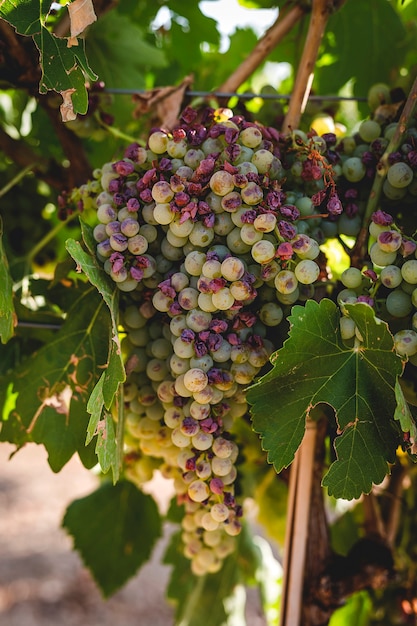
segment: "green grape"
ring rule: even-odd
[[[346,214],[342,214],[339,218],[337,225],[337,229],[339,234],[345,235],[351,237],[355,237],[360,231],[362,223],[361,217],[358,215],[351,217]]]
[[[260,130],[256,127],[248,127],[240,132],[239,137],[239,142],[244,146],[251,148],[255,148],[259,146],[262,141],[262,134]]]
[[[263,149],[258,149],[260,150],[255,151],[252,157],[251,162],[255,165],[257,169],[260,174],[265,174],[270,170],[274,157],[272,153],[267,150]]]
[[[394,334],[394,345],[396,352],[402,356],[406,356],[409,357],[415,355],[417,352],[417,333],[413,330],[401,330]]]
[[[383,285],[391,289],[398,287],[402,282],[402,276],[400,268],[393,265],[389,265],[382,268],[380,275],[380,279]]]
[[[300,261],[295,267],[294,272],[297,279],[300,283],[308,285],[313,283],[317,280],[320,273],[320,268],[314,261],[309,259],[305,259]]]
[[[360,270],[351,266],[350,268],[344,270],[341,276],[341,280],[343,284],[346,288],[353,289],[359,288],[362,283],[362,274]]]
[[[166,133],[162,131],[156,131],[149,136],[148,141],[148,145],[150,150],[156,155],[162,154],[166,151],[168,144],[169,139]]]
[[[381,135],[381,127],[379,123],[374,120],[368,119],[370,120],[364,120],[360,125],[358,131],[359,135],[364,142],[370,143],[376,139]]]
[[[343,162],[342,169],[343,174],[349,182],[357,182],[363,179],[366,173],[366,169],[360,158],[356,157],[350,157]]]
[[[412,310],[412,305],[410,296],[400,289],[398,288],[389,293],[386,300],[386,306],[388,313],[394,317],[404,317],[410,314]]]
[[[221,170],[216,172],[211,176],[209,185],[211,189],[216,195],[221,196],[225,196],[230,193],[234,190],[234,184],[233,177],[228,171]]]
[[[396,201],[404,198],[407,192],[406,188],[393,186],[387,178],[383,184],[383,192],[388,199]]]
[[[283,294],[289,294],[293,292],[297,289],[298,283],[295,273],[289,270],[282,270],[275,276],[274,283],[275,287],[277,291]]]
[[[391,186],[397,189],[401,189],[409,185],[413,179],[413,171],[410,166],[403,162],[398,162],[391,165],[388,170],[387,175],[387,179]]]
[[[351,339],[355,337],[356,329],[356,323],[350,318],[344,316],[340,318],[340,328],[341,336],[343,340],[347,340]]]
[[[378,266],[382,267],[392,265],[396,259],[397,255],[396,251],[390,252],[384,252],[379,246],[377,242],[371,246],[370,253],[370,257],[373,263]]]
[[[402,265],[401,270],[401,274],[403,279],[408,283],[413,285],[417,284],[417,260],[408,260]]]

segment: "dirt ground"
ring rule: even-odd
[[[97,484],[94,475],[83,468],[80,462],[74,457],[59,474],[53,474],[48,465],[43,446],[29,445],[8,461],[13,446],[0,444],[0,626],[172,626],[174,622],[172,607],[167,604],[164,593],[171,569],[160,562],[170,531],[168,526],[164,538],[157,544],[153,557],[125,587],[108,600],[103,600],[89,573],[76,553],[72,551],[71,540],[60,526],[65,509],[73,499],[84,496],[94,490]],[[247,612],[247,626],[266,626],[260,612],[256,591],[250,591]],[[156,488],[163,507],[169,495],[165,486],[157,483]]]

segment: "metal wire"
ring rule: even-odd
[[[291,100],[291,94],[261,94],[246,92],[242,93],[234,92],[203,91],[188,90],[184,92],[186,96],[195,97],[206,97],[208,96],[222,98],[227,98],[236,97],[247,100],[257,98],[265,100]],[[332,101],[346,101],[367,102],[367,97],[328,95],[323,96],[319,95],[310,95],[308,99],[313,102]],[[119,88],[110,88],[104,88],[104,92],[117,95],[125,95],[146,94],[148,90],[139,90]]]

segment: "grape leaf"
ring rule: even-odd
[[[16,318],[13,301],[13,282],[9,272],[8,262],[3,245],[3,224],[0,216],[0,337],[3,344],[7,343],[14,333],[14,327],[16,322]]]
[[[32,37],[40,53],[42,74],[39,89],[40,93],[45,93],[49,90],[54,90],[64,95],[70,92],[73,112],[86,114],[88,106],[88,98],[85,84],[86,76],[91,82],[99,77],[90,68],[86,58],[83,39],[76,46],[68,47],[68,38],[58,38],[46,28],[46,21],[52,4],[46,0],[4,0],[0,7],[0,17],[8,21],[20,34]]]
[[[122,88],[131,85],[138,89],[145,87],[145,79],[146,69],[166,66],[167,62],[164,52],[147,41],[146,35],[143,28],[133,21],[130,16],[120,15],[117,10],[113,10],[106,15],[101,16],[99,20],[89,28],[88,37],[88,57],[102,80],[110,87]]]
[[[25,35],[32,35],[40,32],[41,26],[45,24],[46,20],[51,8],[51,4],[50,0],[3,0],[0,6],[0,16],[14,26],[18,33]]]
[[[376,319],[371,308],[365,304],[346,305],[347,312],[355,322],[363,338],[359,346],[349,347],[342,342],[339,329],[339,312],[335,304],[326,298],[319,303],[309,300],[304,307],[295,306],[289,319],[291,326],[290,334],[283,346],[271,359],[275,367],[248,390],[247,399],[252,406],[253,428],[261,435],[263,446],[268,452],[268,461],[273,464],[277,472],[291,463],[303,437],[306,419],[313,407],[323,402],[333,407],[339,429],[335,441],[337,459],[333,462],[323,480],[323,485],[328,487],[330,495],[350,500],[370,491],[373,483],[380,484],[388,470],[387,462],[393,462],[399,441],[399,430],[394,420],[396,406],[395,387],[396,378],[402,373],[403,363],[393,350],[393,340],[386,324]]]
[[[103,342],[103,337],[108,337],[110,325],[109,315],[102,299],[93,287],[82,284],[79,296],[68,313],[64,323],[51,340],[15,369],[3,382],[0,389],[0,404],[4,407],[7,401],[6,389],[15,396],[14,406],[2,416],[4,420],[0,436],[1,440],[14,443],[19,447],[30,440],[44,444],[48,451],[50,465],[56,472],[67,462],[74,452],[84,447],[88,417],[85,407],[97,380],[97,374],[106,364],[109,340]]]
[[[118,290],[98,263],[95,256],[85,251],[79,242],[71,239],[66,242],[66,247],[77,264],[78,268],[83,270],[90,282],[97,288],[108,307],[112,323],[112,338],[108,350],[108,365],[99,379],[87,406],[91,416],[87,431],[86,443],[90,443],[92,436],[97,433],[98,437],[96,449],[103,472],[106,473],[111,466],[114,482],[118,479],[122,456],[123,432],[123,415],[118,418],[116,438],[114,438],[114,429],[110,422],[108,413],[120,388],[120,384],[125,381],[126,376],[120,348],[120,344],[118,332],[118,316],[119,308]],[[92,239],[91,228],[81,221],[83,238],[89,250],[92,250]]]
[[[40,93],[45,93],[49,90],[54,90],[58,92],[64,92],[68,90],[75,90],[72,94],[72,101],[74,112],[84,114],[88,111],[88,97],[85,85],[84,71],[90,80],[96,80],[97,76],[89,67],[85,55],[83,39],[77,46],[67,47],[67,40],[59,38],[50,33],[46,28],[42,27],[41,32],[34,35],[34,40],[41,54],[42,75],[39,88]]]
[[[148,559],[155,543],[161,534],[161,520],[154,500],[141,492],[129,481],[120,481],[117,485],[105,484],[92,493],[71,503],[67,509],[63,521],[63,526],[73,538],[75,548],[80,554],[85,564],[90,570],[106,598],[122,586]]]
[[[407,40],[405,28],[391,2],[382,2],[378,0],[350,0],[330,17],[326,34],[323,40],[322,58],[327,55],[330,62],[317,70],[318,93],[328,94],[336,92],[351,79],[354,78],[354,94],[366,97],[369,86],[375,83],[389,81],[392,72],[397,71],[407,51]]]

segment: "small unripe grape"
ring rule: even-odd
[[[264,149],[260,149],[255,151],[252,157],[251,162],[255,165],[257,169],[260,174],[264,174],[268,172],[271,167],[272,161],[273,163],[274,155],[269,151]]]
[[[388,199],[392,200],[397,201],[405,197],[407,193],[407,189],[404,187],[396,187],[389,182],[388,177],[383,184],[383,192]]]
[[[395,317],[404,317],[410,314],[412,310],[412,305],[410,296],[400,289],[395,289],[388,294],[386,301],[386,307],[389,314]]]
[[[203,159],[204,159],[205,155],[203,151],[199,149],[195,149],[191,148],[186,153],[184,156],[184,163],[189,167],[195,170]]]
[[[175,215],[171,208],[169,203],[159,203],[154,206],[153,212],[153,216],[155,220],[158,224],[164,225],[168,225],[169,223],[173,221]]]
[[[312,260],[306,259],[299,262],[295,267],[294,272],[297,279],[300,283],[305,284],[310,284],[314,283],[317,279],[320,273],[320,269],[318,265]]]
[[[97,211],[97,217],[100,222],[104,224],[107,224],[117,219],[117,211],[109,204],[102,204]]]
[[[345,287],[351,289],[355,289],[361,286],[362,282],[362,272],[357,268],[351,267],[343,271],[341,277],[341,281]]]
[[[376,242],[371,246],[370,253],[371,262],[378,266],[382,267],[392,265],[396,259],[397,255],[397,251],[389,252],[384,252],[379,246],[377,242]]]
[[[220,310],[227,310],[231,308],[235,302],[234,298],[231,293],[229,288],[225,287],[214,293],[211,296],[212,303],[215,307]]]
[[[93,236],[96,242],[100,242],[104,241],[108,237],[106,229],[106,225],[102,223],[99,224],[94,227],[93,232]]]
[[[276,303],[272,302],[267,303],[263,304],[259,312],[259,316],[262,322],[267,326],[271,327],[276,326],[280,324],[283,318],[283,311],[281,307]]]
[[[347,340],[352,338],[355,336],[356,326],[355,322],[351,318],[343,316],[340,320],[340,329],[341,335],[343,340]]]
[[[239,137],[239,141],[241,144],[250,148],[255,148],[261,144],[262,140],[262,134],[260,130],[256,127],[248,127],[240,132]]]
[[[358,131],[361,139],[367,143],[370,143],[379,137],[381,133],[381,127],[379,123],[374,120],[364,120],[360,125]]]
[[[206,387],[208,383],[208,378],[206,373],[202,370],[198,368],[192,368],[184,374],[184,384],[187,390],[194,392],[202,391]]]
[[[402,356],[412,356],[417,353],[417,333],[413,330],[401,330],[394,334],[394,344],[396,352]]]
[[[245,271],[245,267],[243,263],[239,258],[233,257],[228,257],[222,262],[221,267],[221,273],[226,280],[231,281],[239,280],[243,276]]]
[[[225,504],[221,503],[217,503],[212,506],[210,510],[210,514],[216,522],[220,523],[225,521],[228,519],[229,515],[229,510],[228,508]]]
[[[255,205],[262,201],[263,197],[263,192],[261,187],[257,183],[253,182],[249,182],[241,191],[241,195],[244,202],[245,203],[251,206]]]
[[[188,494],[191,499],[196,502],[202,502],[208,498],[210,494],[209,487],[204,481],[200,480],[195,480],[189,485],[188,490]]]
[[[263,233],[256,230],[253,224],[243,224],[240,234],[241,238],[244,243],[252,246],[255,243],[263,239]]]
[[[207,227],[201,222],[196,222],[193,227],[192,231],[189,235],[189,240],[192,246],[201,247],[208,247],[212,242],[214,238],[215,233],[213,228]]]
[[[401,269],[401,273],[404,280],[408,283],[413,284],[417,284],[417,260],[408,260],[402,265]]]
[[[211,176],[209,184],[212,191],[219,196],[224,196],[234,190],[234,183],[233,176],[228,172],[224,170],[219,170]]]
[[[149,136],[148,141],[148,145],[150,150],[156,154],[162,154],[166,151],[168,144],[168,138],[166,134],[162,131],[156,131]]]
[[[342,168],[343,174],[349,182],[357,182],[361,180],[365,175],[366,169],[360,158],[356,157],[349,157],[343,164]]]
[[[401,189],[409,185],[413,179],[413,171],[410,166],[405,163],[400,161],[393,164],[389,167],[387,174],[387,179],[392,187]]]
[[[287,270],[282,270],[275,276],[274,283],[275,287],[280,293],[285,294],[292,293],[298,287],[298,282],[294,272]]]
[[[141,234],[136,234],[135,236],[129,237],[128,242],[128,249],[130,253],[136,256],[144,254],[148,249],[149,244],[147,239]]]
[[[386,287],[393,289],[399,286],[403,280],[400,268],[396,266],[392,265],[384,266],[381,271],[380,276],[381,283]]]
[[[265,214],[258,215],[255,219],[253,225],[256,230],[263,233],[266,232],[272,232],[275,228],[277,221],[276,216],[272,213],[263,213]]]
[[[274,259],[275,255],[275,247],[273,243],[265,239],[263,239],[254,244],[251,249],[251,254],[253,258],[257,263],[262,264],[268,263]]]
[[[201,451],[207,450],[211,448],[213,440],[213,436],[209,433],[205,433],[204,431],[200,430],[196,435],[192,437],[191,442],[192,440],[192,446],[198,450]]]

